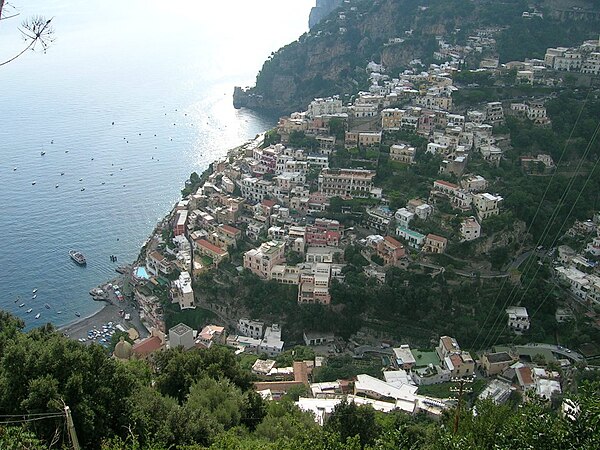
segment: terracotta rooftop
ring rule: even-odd
[[[533,384],[532,372],[530,368],[528,367],[521,367],[516,370],[518,379],[522,386],[528,386]]]
[[[145,339],[133,345],[132,349],[133,353],[140,355],[146,355],[159,350],[163,347],[161,340],[158,336],[153,336]]]
[[[436,180],[435,183],[443,185],[454,189],[458,189],[459,187],[458,185],[442,180]]]
[[[431,233],[427,235],[427,238],[433,240],[445,243],[447,242],[447,239],[444,237],[442,237]]]
[[[227,252],[219,247],[209,242],[204,239],[200,239],[195,242],[200,246],[210,251],[219,255],[225,255]]]
[[[384,239],[390,244],[396,247],[397,248],[402,248],[403,246],[401,243],[392,237],[390,236],[385,236]]]
[[[242,232],[238,229],[229,225],[222,225],[221,228],[226,232],[230,234],[237,234]]]

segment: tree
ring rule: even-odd
[[[49,46],[54,40],[54,30],[51,24],[53,18],[47,19],[42,16],[32,16],[23,21],[19,30],[25,43],[25,47],[15,55],[1,62],[0,66],[6,65],[19,57],[29,50],[36,50],[40,49],[45,53]],[[19,15],[19,13],[11,12],[7,13],[7,9],[11,6],[3,0],[0,0],[0,21],[10,19]]]
[[[4,450],[43,450],[49,448],[41,442],[35,435],[35,434],[21,427],[10,427],[4,428],[0,427],[0,447]]]
[[[355,436],[359,436],[362,447],[373,443],[380,430],[375,420],[375,411],[369,406],[358,406],[353,402],[348,403],[345,399],[335,407],[332,415],[326,425],[327,429],[340,435],[342,443]]]

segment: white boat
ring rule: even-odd
[[[85,187],[83,187],[82,186],[81,191],[85,191]]]
[[[36,313],[35,319],[39,319],[39,318],[41,315],[39,312],[37,315]]]
[[[32,294],[36,294],[38,290],[39,289],[35,288],[32,290]]]
[[[41,156],[43,156],[47,153],[44,151],[42,151],[40,152]]]
[[[30,308],[25,312],[27,313],[31,313],[32,312],[32,308]]]
[[[82,265],[86,265],[86,259],[84,255],[80,252],[73,250],[69,250],[69,255],[77,264]]]
[[[34,181],[33,180],[32,185],[35,185],[36,183],[36,181]]]
[[[37,295],[38,294],[34,294],[32,297],[32,299],[36,299]]]
[[[62,311],[57,311],[57,314],[62,314]]]
[[[20,307],[24,307],[25,305],[25,303],[22,303],[18,306]]]

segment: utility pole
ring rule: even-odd
[[[465,387],[465,384],[472,383],[474,379],[470,378],[454,378],[450,381],[458,383],[458,387],[453,387],[449,389],[453,392],[458,392],[457,406],[454,420],[453,433],[456,434],[458,430],[460,415],[462,404],[462,398],[464,394],[472,392],[471,388]]]
[[[67,426],[69,434],[73,448],[73,450],[80,450],[80,448],[74,425],[71,414],[70,407],[65,405],[64,409],[66,417],[67,422]]]

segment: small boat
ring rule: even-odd
[[[16,171],[17,169],[17,167],[15,167],[14,166],[13,171]]]
[[[27,313],[31,313],[32,312],[32,308],[30,308],[25,312]]]
[[[79,180],[80,182],[84,180],[82,179],[81,177]]]
[[[56,183],[55,188],[58,188],[60,186],[57,184]]]
[[[81,314],[79,312],[75,312],[75,314],[77,317],[81,317]]]
[[[77,264],[82,265],[86,265],[86,259],[84,255],[80,252],[73,250],[69,250],[69,255]]]
[[[25,303],[21,303],[19,306],[20,308],[25,306]]]
[[[36,313],[35,319],[39,319],[41,315],[39,312],[37,315]]]
[[[57,311],[57,314],[62,314],[62,311]]]
[[[61,174],[59,175],[63,176],[65,172],[61,172]]]
[[[33,180],[32,185],[35,185],[36,183],[36,181],[34,181]]]
[[[32,294],[36,294],[38,290],[39,289],[35,288],[32,290]]]
[[[47,303],[46,302],[45,307],[46,309],[50,309],[52,307]]]
[[[40,152],[41,156],[43,156],[47,153],[44,151],[42,151]]]
[[[82,187],[80,191],[83,191],[81,192],[85,191],[85,187]]]
[[[33,294],[32,296],[32,300],[36,299],[37,295],[38,294]]]

